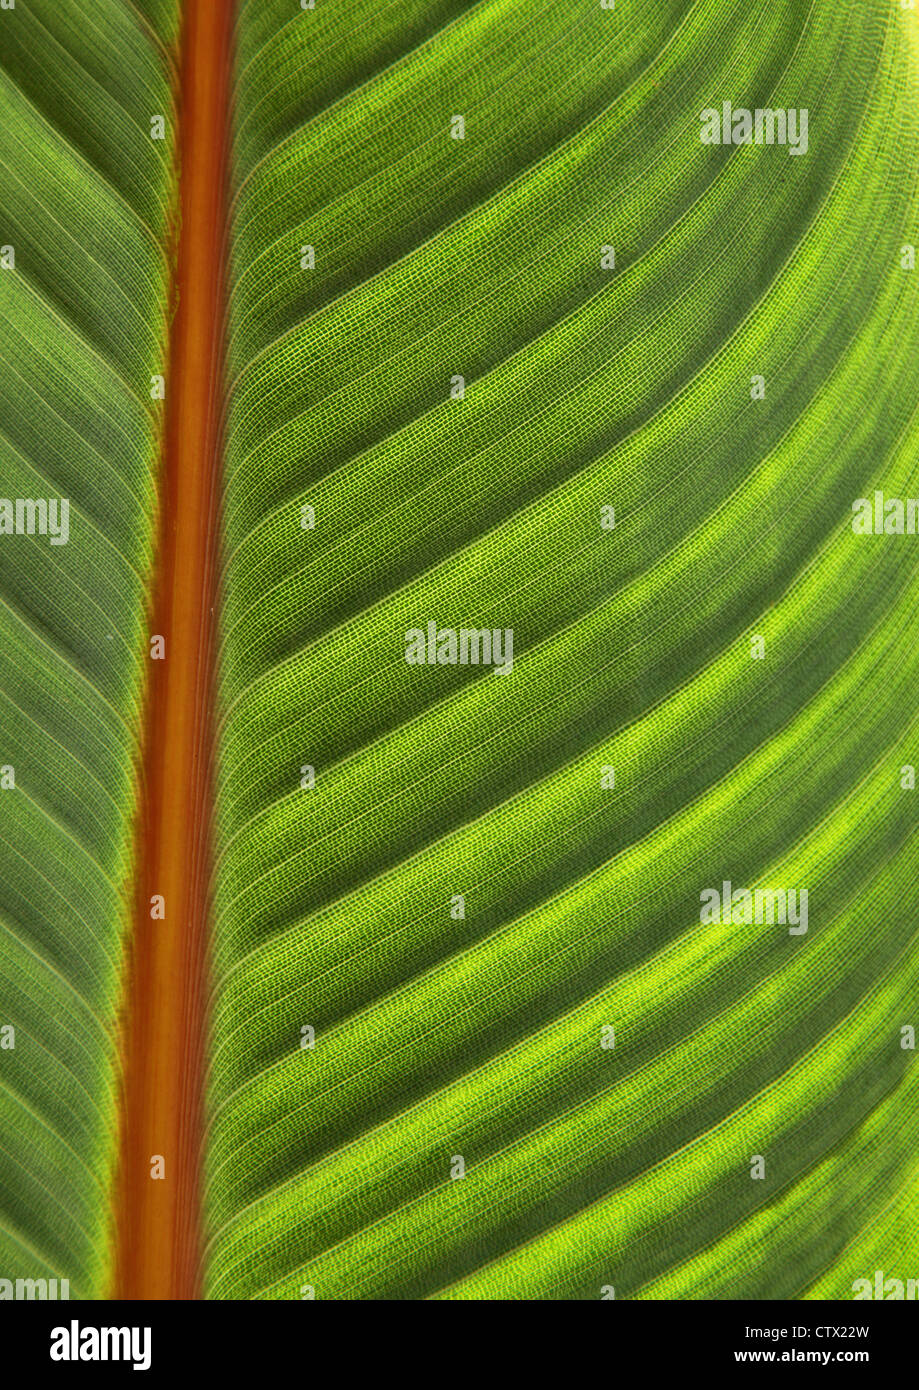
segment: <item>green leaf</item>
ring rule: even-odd
[[[69,1278],[71,1298],[100,1296],[109,1284],[114,1152],[120,1110],[118,1057],[124,940],[132,905],[131,873],[147,645],[146,621],[162,403],[151,398],[151,375],[165,373],[170,267],[166,245],[174,200],[172,63],[155,32],[131,5],[114,0],[64,6],[59,0],[30,0],[0,14],[0,244],[14,248],[15,268],[0,272],[0,491],[5,499],[69,501],[69,538],[57,545],[49,534],[0,534],[0,764],[14,768],[15,785],[0,792],[0,1028],[13,1028],[0,1048],[0,1278]],[[177,5],[161,0],[145,7],[164,37],[173,32]],[[165,140],[151,140],[151,115],[165,117]]]
[[[850,1297],[853,1278],[916,1271],[917,1071],[901,1030],[916,1023],[919,805],[900,773],[917,759],[917,541],[853,533],[854,499],[917,494],[919,302],[900,248],[916,241],[917,39],[915,21],[884,0],[536,5],[514,0],[385,8],[248,0],[238,12],[217,795],[207,1294],[225,1298],[503,1298],[698,1297]],[[698,113],[722,105],[809,110],[809,149],[703,144]],[[808,889],[808,929],[701,922],[700,895],[728,879],[737,887]],[[406,662],[406,632],[427,626],[514,631],[511,670]]]
[[[913,1046],[919,981],[917,537],[854,530],[853,504],[919,494],[919,294],[916,275],[919,22],[891,0],[659,0],[659,4],[414,0],[369,9],[353,0],[238,0],[229,221],[200,252],[230,251],[216,737],[208,1130],[205,1140],[205,1294],[212,1298],[495,1299],[850,1298],[858,1278],[915,1276],[919,1082]],[[0,16],[0,1280],[67,1278],[72,1298],[112,1294],[114,1229],[131,1232],[115,1156],[125,1119],[123,1052],[144,979],[125,987],[154,699],[147,656],[158,536],[165,410],[153,382],[166,375],[179,214],[176,119],[195,107],[175,61],[196,16],[177,0],[20,0]],[[710,144],[699,133],[722,106],[808,111],[808,143]],[[709,921],[700,908],[724,885],[796,896],[797,921]],[[170,1076],[172,1115],[195,1090],[200,1038],[161,998],[149,1017],[188,1043],[188,1074]],[[28,501],[68,505],[68,535],[8,533]],[[192,1191],[198,1163],[190,1143],[165,1163]],[[460,633],[490,635],[474,664]]]

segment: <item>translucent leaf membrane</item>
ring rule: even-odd
[[[919,1237],[903,1213],[915,1183],[919,1115],[910,1034],[919,986],[919,801],[903,769],[919,762],[918,537],[855,534],[852,501],[919,492],[919,283],[902,248],[917,241],[917,51],[915,18],[882,0],[675,0],[653,6],[492,2],[413,6],[247,0],[238,12],[214,900],[214,997],[207,1170],[207,1293],[216,1298],[591,1298],[846,1297],[862,1273],[916,1271]],[[724,107],[808,112],[808,144],[706,144],[700,113]],[[806,921],[701,921],[705,891],[807,891]],[[489,634],[491,664],[462,661],[462,630]]]
[[[163,405],[150,378],[166,373],[174,125],[172,61],[164,45],[176,31],[177,5],[170,0],[145,5],[152,27],[128,0],[30,0],[0,14],[0,262],[0,415],[0,495],[12,505],[0,542],[0,810],[0,1278],[68,1279],[71,1298],[104,1296],[111,1278],[112,1180],[119,1111],[119,1029],[125,940],[132,909],[132,827],[136,809],[156,483]],[[16,501],[37,503],[17,520]]]

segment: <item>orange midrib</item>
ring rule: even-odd
[[[165,636],[165,661],[150,661],[143,795],[137,846],[137,905],[126,994],[122,1128],[117,1196],[115,1298],[178,1299],[200,1297],[200,1195],[210,839],[210,763],[216,544],[216,510],[221,410],[225,195],[233,0],[185,0],[181,46],[178,138],[180,222],[169,369],[167,374],[164,478],[152,634]],[[155,893],[165,898],[165,920],[151,920],[150,899]],[[164,1159],[165,1178],[151,1178],[151,1161],[156,1154]]]

